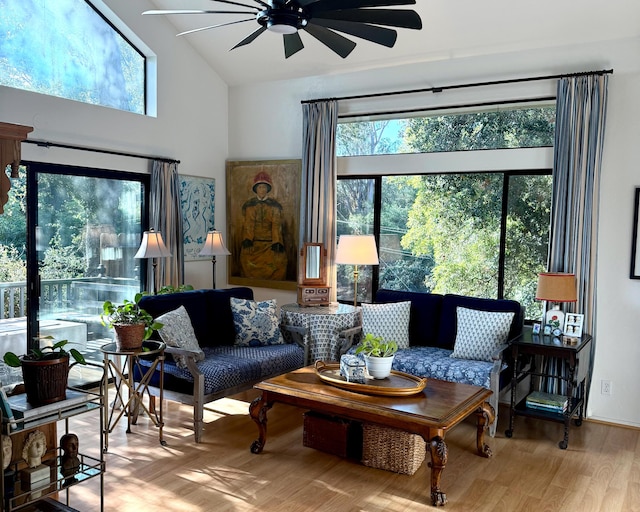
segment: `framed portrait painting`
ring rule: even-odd
[[[265,160],[261,161],[227,161],[226,166],[228,248],[231,253],[228,262],[228,280],[229,284],[295,290],[297,285],[297,275],[301,181],[301,160]]]
[[[199,253],[204,245],[206,237],[208,231],[214,229],[215,179],[181,175],[180,180],[180,197],[183,222],[183,240],[185,261],[190,261],[211,258],[207,256],[201,257]]]

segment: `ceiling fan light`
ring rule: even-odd
[[[272,20],[267,21],[267,29],[272,32],[280,34],[293,34],[297,32],[297,27],[284,23],[279,23]]]

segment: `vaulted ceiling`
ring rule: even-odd
[[[395,65],[447,60],[474,56],[634,38],[640,37],[640,2],[633,0],[539,0],[532,2],[505,0],[417,0],[416,5],[396,9],[414,9],[422,18],[423,30],[397,29],[398,37],[394,48],[388,48],[351,36],[346,36],[358,44],[352,53],[344,59],[303,31],[301,37],[305,48],[285,60],[282,35],[266,31],[250,44],[228,51],[258,27],[255,21],[240,23],[182,36],[200,53],[229,85],[268,81],[389,67]],[[246,18],[246,15],[206,14],[148,16],[148,23],[170,23],[175,33]],[[157,9],[191,9],[242,10],[241,8],[210,0],[150,0]],[[254,4],[254,0],[236,0],[241,3]]]

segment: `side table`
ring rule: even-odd
[[[305,363],[310,364],[318,360],[327,361],[340,361],[340,346],[339,335],[341,331],[361,325],[361,308],[335,302],[325,306],[308,306],[304,307],[295,303],[282,305],[281,310],[281,322],[285,325],[289,325],[307,328],[309,333],[310,360]]]
[[[127,433],[131,433],[130,424],[136,424],[140,406],[159,430],[159,440],[162,446],[167,445],[163,438],[163,386],[165,351],[166,345],[162,342],[150,340],[143,342],[142,348],[131,350],[120,350],[114,342],[106,344],[101,347],[104,356],[105,372],[103,383],[104,405],[105,409],[104,420],[104,451],[108,451],[108,437],[124,414],[127,418]],[[151,406],[153,402],[149,388],[150,382],[155,370],[159,366],[160,370],[159,388],[159,409]],[[114,379],[115,396],[110,409],[108,395],[109,383],[109,375]],[[140,358],[153,361],[148,368],[140,364]],[[146,407],[143,400],[145,393],[150,397],[150,408]],[[139,381],[135,383],[134,374],[135,369],[140,377]],[[118,407],[120,411],[116,414]]]
[[[590,353],[592,337],[586,334],[570,343],[563,341],[563,337],[554,337],[549,335],[533,334],[531,328],[525,328],[522,335],[509,342],[513,359],[513,371],[511,387],[510,422],[505,434],[508,438],[512,437],[514,428],[514,419],[516,415],[564,423],[564,438],[559,443],[560,449],[566,449],[568,445],[570,420],[577,414],[576,425],[581,426],[584,412],[586,392],[590,373]],[[566,384],[566,391],[562,391],[560,385],[557,394],[567,397],[567,407],[563,412],[527,407],[526,398],[516,403],[516,386],[527,376],[545,379],[555,379]],[[567,372],[552,372],[545,368],[544,359],[555,358],[566,366]],[[531,356],[531,365],[524,370],[518,373],[518,357]],[[531,377],[530,392],[534,390],[534,379]],[[540,369],[536,365],[541,362]]]

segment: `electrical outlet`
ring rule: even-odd
[[[612,392],[612,384],[610,380],[603,380],[605,379],[601,380],[601,394],[609,396]]]

